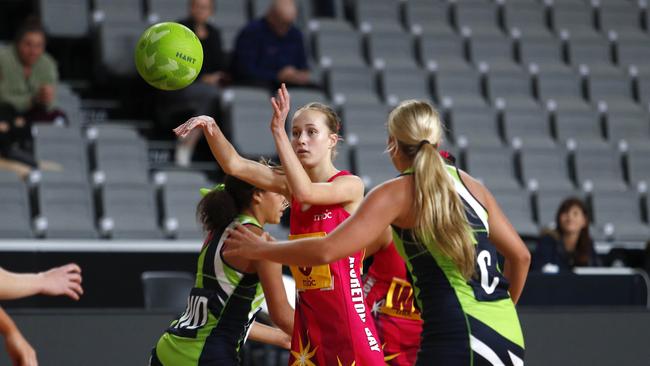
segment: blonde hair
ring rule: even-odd
[[[311,102],[299,108],[294,114],[294,120],[303,110],[311,110],[316,111],[322,113],[325,117],[325,123],[330,132],[330,133],[338,135],[338,141],[343,140],[339,134],[341,126],[341,120],[335,110],[329,106],[325,104],[317,102]],[[334,161],[337,155],[337,151],[336,146],[333,146],[331,154],[331,160]]]
[[[463,276],[469,280],[475,273],[475,251],[474,238],[466,216],[464,204],[455,190],[453,180],[449,175],[443,159],[437,150],[442,138],[443,129],[438,112],[428,102],[409,100],[401,103],[390,114],[388,120],[388,134],[396,139],[398,149],[413,160],[413,170],[415,186],[414,206],[416,214],[415,234],[421,242],[425,244],[428,250],[434,252],[434,247],[453,261]]]

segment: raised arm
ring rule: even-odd
[[[350,203],[357,202],[363,197],[364,185],[360,178],[353,176],[343,176],[331,182],[324,183],[312,182],[295,153],[285,129],[285,123],[290,107],[290,95],[283,83],[276,96],[270,99],[274,112],[271,123],[271,130],[281,162],[285,172],[291,194],[298,201],[305,204],[322,205],[341,203],[345,205]]]
[[[210,147],[211,152],[225,173],[229,175],[234,176],[262,189],[279,193],[289,196],[289,192],[285,177],[262,164],[242,157],[238,153],[232,145],[223,134],[212,117],[206,116],[199,116],[191,118],[181,125],[174,129],[175,134],[180,137],[185,137],[191,131],[196,128],[202,128],[203,132]]]
[[[381,185],[369,193],[355,213],[347,220],[327,236],[322,238],[311,238],[273,243],[269,243],[240,225],[231,234],[226,243],[224,254],[230,252],[234,254],[253,259],[265,259],[290,265],[309,266],[324,264],[332,262],[370,246],[378,240],[388,226],[398,217],[403,198],[399,191],[399,186],[390,181]]]
[[[521,295],[527,276],[531,260],[531,256],[529,251],[508,219],[503,212],[493,196],[486,188],[474,179],[462,171],[461,176],[471,193],[475,195],[487,209],[488,213],[489,238],[496,248],[505,258],[503,274],[508,280],[510,284],[509,291],[513,302],[516,303]]]
[[[44,272],[38,273],[26,273],[22,274],[10,272],[0,268],[0,300],[18,299],[38,294],[55,296],[64,295],[76,300],[83,294],[83,290],[81,286],[81,269],[75,264],[68,264],[60,267],[56,267]]]

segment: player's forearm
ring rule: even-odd
[[[290,336],[278,328],[270,327],[266,325],[254,322],[252,326],[251,331],[249,335],[249,339],[256,341],[265,343],[273,345],[284,348],[288,348],[290,345]]]
[[[16,331],[18,329],[13,321],[4,310],[5,309],[0,308],[0,334],[4,336],[5,337],[11,333]]]
[[[512,299],[515,304],[517,303],[523,291],[529,268],[530,262],[530,255],[526,256],[523,256],[514,260],[505,260],[503,273],[510,284],[509,292]]]
[[[210,134],[207,127],[203,127],[203,131],[211,151],[215,159],[226,174],[232,175],[236,175],[237,171],[240,170],[242,157],[238,153],[233,146],[227,139],[219,128],[215,126],[213,134]]]
[[[261,249],[259,255],[264,259],[287,265],[306,266],[313,266],[327,264],[344,257],[349,254],[344,245],[333,245],[329,237],[324,238],[309,238],[287,241],[278,242]]]
[[[41,282],[38,274],[29,273],[25,274],[18,274],[10,272],[0,268],[0,300],[17,299],[34,295],[40,293],[42,290]]]
[[[288,334],[292,334],[293,329],[294,317],[294,311],[291,307],[289,303],[285,303],[285,304],[277,309],[269,309],[271,313],[271,319],[275,325],[279,328],[284,332]]]
[[[277,128],[272,131],[273,136],[281,163],[284,169],[292,196],[300,202],[309,203],[312,182],[302,166],[292,147],[286,132],[283,128]]]

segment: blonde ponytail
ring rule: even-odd
[[[475,251],[474,238],[466,216],[464,204],[455,190],[453,181],[446,170],[445,163],[437,151],[442,135],[442,127],[438,113],[432,106],[425,102],[415,101],[405,101],[393,110],[389,116],[388,125],[389,134],[395,138],[399,149],[408,156],[413,158],[413,168],[415,187],[414,207],[416,216],[415,234],[430,252],[438,251],[451,259],[465,279],[470,279],[475,273]]]

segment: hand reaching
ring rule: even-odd
[[[196,128],[203,128],[205,133],[207,129],[207,135],[214,136],[215,131],[218,127],[215,121],[212,117],[204,115],[200,115],[202,116],[193,117],[188,120],[173,130],[178,137],[183,138],[187,136],[190,132]]]
[[[55,296],[64,295],[69,297],[75,300],[79,300],[80,296],[83,294],[81,270],[77,265],[72,263],[59,267],[53,268],[45,272],[39,274],[42,278],[42,289],[41,293],[45,295]]]
[[[258,236],[243,225],[238,225],[235,229],[229,230],[229,236],[226,240],[223,252],[223,255],[229,255],[242,257],[250,259],[261,259],[260,252],[263,248],[269,245],[266,240],[271,236],[267,234]]]
[[[277,96],[271,98],[271,102],[273,109],[274,113],[271,122],[271,130],[284,130],[287,117],[290,110],[290,96],[288,92],[284,83],[283,83],[279,89],[278,88]]]

